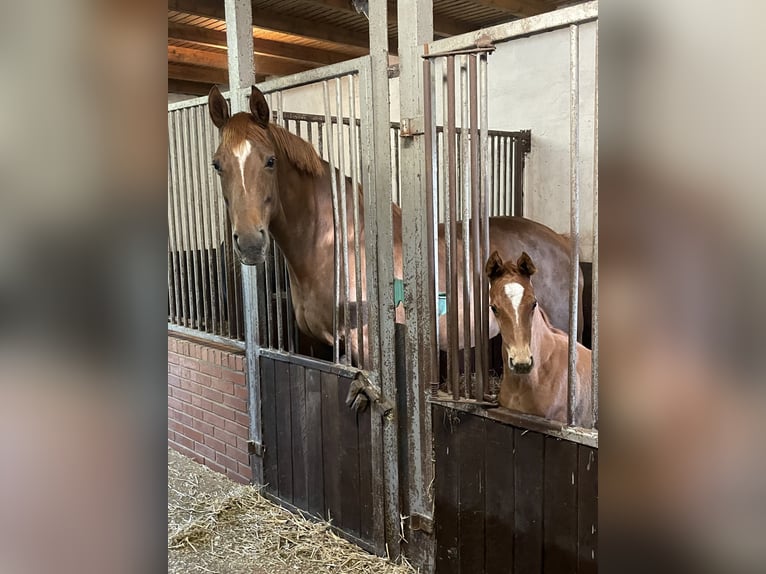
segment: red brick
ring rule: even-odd
[[[242,356],[237,356],[235,359],[235,368],[237,371],[244,372],[245,369],[244,364],[244,357]]]
[[[224,428],[225,430],[238,436],[245,439],[249,439],[249,431],[248,427],[229,421],[225,421]],[[236,445],[236,442],[232,444]]]
[[[199,370],[200,363],[198,359],[186,356],[180,358],[180,363],[182,367],[197,371]]]
[[[185,426],[192,427],[193,425],[193,420],[191,416],[182,412],[174,411],[173,419],[179,422]]]
[[[238,470],[239,474],[246,478],[249,484],[252,482],[252,470],[249,464],[245,465],[240,463],[238,466]]]
[[[226,444],[221,440],[208,435],[209,436],[205,436],[204,441],[205,445],[206,445],[213,449],[217,452],[226,452]]]
[[[223,399],[223,403],[231,407],[237,411],[242,412],[247,412],[247,402],[235,396],[228,395],[224,395]]]
[[[191,403],[192,394],[187,390],[180,388],[172,387],[171,392],[172,396],[181,401],[187,403]]]
[[[224,428],[225,419],[213,413],[205,411],[203,414],[203,420],[210,423],[216,427],[220,428]]]
[[[230,445],[226,445],[225,451],[228,456],[234,459],[243,464],[249,464],[249,455],[235,447]]]
[[[212,411],[212,402],[204,397],[197,395],[192,395],[192,404],[205,410]]]
[[[201,391],[202,386],[197,383],[192,381],[188,379],[181,379],[181,388],[192,393],[199,394]]]
[[[172,442],[175,438],[175,432],[169,429],[168,430],[168,440]]]
[[[184,432],[184,436],[194,441],[199,443],[204,441],[204,434],[192,428],[185,428]]]
[[[201,357],[202,348],[198,345],[196,343],[193,347],[192,351],[191,356],[195,358],[200,359]]]
[[[182,405],[181,401],[177,398],[173,396],[168,396],[168,407],[178,411],[178,410],[182,410]]]
[[[181,376],[182,368],[178,365],[168,364],[168,374],[176,377],[177,378]]]
[[[232,382],[219,379],[213,379],[211,387],[224,393],[233,395],[233,384]]]
[[[226,475],[233,481],[242,484],[248,484],[250,483],[249,479],[241,475],[234,470],[230,469],[226,469]]]
[[[233,421],[236,419],[236,412],[232,408],[222,404],[218,404],[214,403],[212,409],[214,413],[226,419]]]
[[[247,401],[249,396],[247,387],[238,385],[237,384],[234,388],[234,396],[235,396],[243,400]]]
[[[174,442],[181,445],[193,450],[195,445],[193,440],[180,433],[176,433],[176,438]]]
[[[211,401],[211,404],[219,403],[223,403],[223,396],[221,392],[217,390],[212,389],[205,387],[201,387],[201,395],[210,401]]]
[[[201,385],[205,386],[210,387],[214,379],[208,375],[201,372],[195,371],[191,373],[191,380]]]
[[[227,456],[223,453],[218,452],[215,456],[215,461],[223,465],[228,469],[230,469],[236,472],[238,468],[237,463],[235,460]]]
[[[185,428],[181,423],[175,420],[169,418],[168,423],[168,429],[171,429],[180,433],[182,433]]]
[[[180,380],[178,376],[169,374],[168,377],[168,385],[171,386],[176,387],[180,387]]]
[[[245,386],[246,382],[245,373],[227,369],[223,371],[223,376],[224,380],[229,381],[237,385]]]
[[[180,356],[177,354],[172,352],[168,352],[168,363],[175,364],[180,364]]]
[[[232,446],[236,446],[236,436],[228,431],[221,429],[223,428],[216,427],[214,431],[214,436],[219,439]]]
[[[221,353],[219,350],[213,349],[209,349],[208,360],[208,362],[218,365],[220,365],[220,361]]]
[[[226,468],[221,465],[213,460],[206,459],[204,463],[209,468],[221,474],[226,474]]]
[[[203,464],[204,458],[192,450],[181,445],[177,443],[170,443],[171,448],[184,455],[196,461]]]
[[[237,448],[245,452],[249,451],[248,450],[248,440],[244,438],[240,437],[237,437]]]
[[[221,366],[207,362],[200,362],[200,371],[215,378],[219,378],[222,376],[221,371],[222,371]]]
[[[236,415],[236,419],[235,417],[236,423],[237,423],[246,427],[248,427],[250,423],[249,419],[249,415],[247,413],[237,412]]]
[[[195,418],[193,421],[193,427],[197,430],[201,432],[205,435],[212,435],[214,431],[214,426],[211,424],[202,420]]]
[[[200,443],[196,443],[195,447],[195,451],[205,457],[205,459],[216,460],[216,452],[210,447]]]
[[[195,405],[185,403],[183,406],[182,411],[189,415],[198,419],[202,419],[204,411],[198,407],[194,406]]]
[[[180,377],[183,379],[190,380],[191,376],[192,370],[185,368],[182,367],[180,371]]]
[[[177,339],[173,337],[168,337],[168,351],[171,352],[176,352],[177,350]]]

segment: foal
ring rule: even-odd
[[[568,335],[552,326],[542,309],[538,306],[531,280],[536,268],[528,254],[524,251],[515,264],[511,262],[504,263],[497,251],[493,251],[486,264],[485,271],[490,283],[489,302],[500,329],[503,343],[502,350],[504,365],[504,372],[498,399],[499,404],[506,408],[563,422],[567,422]],[[575,425],[592,427],[591,400],[591,351],[577,343],[577,379],[579,403],[575,406]]]

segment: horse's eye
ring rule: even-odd
[[[219,160],[215,159],[216,160],[213,160],[212,164],[215,170],[219,173],[221,172],[221,166]]]
[[[276,160],[275,156],[271,156],[267,159],[266,166],[268,168],[273,168],[275,164]]]
[[[490,305],[490,309],[492,310],[493,314],[497,315],[498,311],[496,306],[492,305]]]
[[[536,308],[538,304],[538,301],[536,300],[534,300],[532,304],[532,309]]]

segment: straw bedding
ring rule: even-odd
[[[384,558],[372,555],[336,535],[326,523],[308,521],[268,501],[254,487],[240,485],[168,448],[168,574],[211,572],[221,574],[348,573],[371,574],[412,574],[416,571],[407,564],[394,564]]]

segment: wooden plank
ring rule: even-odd
[[[340,480],[340,430],[338,392],[339,376],[329,373],[321,372],[322,433],[322,446],[324,481],[324,492],[325,496],[323,513],[324,517],[337,525],[342,524]]]
[[[168,62],[168,79],[183,80],[210,84],[228,84],[228,73],[225,69],[209,68],[204,68],[197,66]]]
[[[168,78],[168,93],[185,94],[192,96],[197,96],[206,95],[210,92],[211,84],[206,83]]]
[[[320,372],[314,369],[306,369],[305,375],[306,391],[306,424],[307,440],[306,445],[307,477],[308,511],[315,516],[323,516],[325,511],[324,500],[324,485],[322,440],[322,404]]]
[[[363,55],[366,51],[358,48],[352,49],[350,54],[297,45],[261,38],[255,35],[253,40],[255,53],[261,55],[270,55],[297,61],[328,65],[349,59],[356,56]],[[168,39],[199,44],[207,46],[226,48],[226,32],[175,22],[168,22]]]
[[[355,412],[345,406],[345,399],[351,382],[351,378],[339,378],[336,398],[340,413],[339,419],[340,425],[340,477],[341,511],[342,521],[339,525],[346,531],[353,535],[358,537],[360,532],[360,492],[358,430]]]
[[[305,368],[299,365],[290,364],[290,393],[292,409],[291,413],[292,435],[293,500],[293,504],[303,510],[308,510],[307,447]]]
[[[374,510],[373,497],[373,477],[372,470],[373,466],[372,455],[371,412],[369,408],[365,412],[357,415],[358,432],[357,433],[359,462],[359,490],[360,512],[360,538],[375,544],[379,541],[374,541],[374,521],[373,516]],[[380,476],[374,478],[380,481]]]
[[[515,494],[514,481],[515,456],[514,451],[514,427],[491,420],[485,420],[486,439],[485,444],[485,492],[485,573],[490,574],[506,574],[513,563],[514,513]]]
[[[549,574],[576,571],[577,557],[577,483],[578,465],[577,444],[560,439],[545,437],[545,458],[544,463],[543,572]]]
[[[598,569],[597,559],[598,529],[598,450],[579,444],[578,451],[577,499],[578,515],[578,554],[577,573],[582,574],[595,574]]]
[[[479,5],[504,11],[511,15],[522,18],[531,16],[556,9],[556,5],[551,5],[544,0],[473,0],[473,2]],[[561,0],[562,5],[565,1]]]
[[[460,573],[484,572],[484,515],[485,514],[483,485],[484,479],[484,452],[483,445],[485,444],[484,419],[473,415],[463,415],[457,431],[457,437],[459,457],[459,478],[458,533],[460,548],[459,555]]]
[[[514,564],[513,572],[531,574],[542,572],[543,528],[543,456],[544,452],[543,435],[538,433],[515,429],[514,434],[515,453],[514,482],[515,499],[514,522]]]
[[[434,448],[436,464],[435,475],[435,509],[434,514],[436,545],[436,571],[441,574],[459,573],[458,506],[458,485],[460,462],[460,453],[457,447],[457,435],[460,422],[460,414],[449,408],[434,405],[432,419],[434,438]]]
[[[278,462],[277,477],[279,497],[288,502],[293,503],[292,436],[290,386],[290,379],[289,364],[281,361],[275,361],[276,418],[277,440],[277,458]]]
[[[168,63],[191,65],[190,66],[228,70],[228,63],[226,51],[221,50],[216,52],[176,46],[167,46]],[[255,55],[255,69],[261,74],[282,76],[296,73],[315,68],[317,65],[309,63],[302,63],[266,55]]]
[[[263,357],[261,361],[261,370],[263,433],[263,442],[265,446],[264,461],[264,480],[266,484],[266,490],[274,494],[278,494],[277,467],[277,443],[276,420],[276,398],[274,376],[274,360]]]

